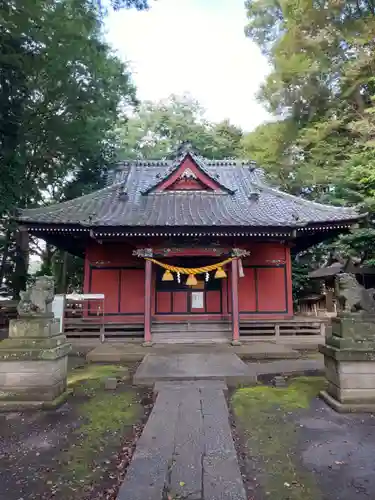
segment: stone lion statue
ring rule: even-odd
[[[54,296],[54,281],[52,277],[48,276],[41,276],[36,278],[35,283],[29,286],[26,291],[20,292],[20,301],[17,307],[17,311],[20,316],[31,315],[31,316],[46,315],[52,315],[51,306]]]
[[[362,285],[360,285],[353,274],[347,273],[337,274],[335,280],[336,296],[342,310],[346,312],[355,312],[362,311],[375,314],[375,308],[374,291],[365,289]]]

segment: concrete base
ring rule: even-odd
[[[11,401],[12,400],[4,401],[0,401],[0,412],[17,412],[24,411],[47,410],[52,410],[57,408],[64,404],[67,400],[71,392],[72,391],[66,390],[51,401]]]
[[[68,355],[71,346],[67,343],[64,335],[59,334],[56,321],[46,317],[36,317],[24,318],[10,321],[9,338],[0,343],[0,411],[10,411],[44,409],[57,407],[65,401],[68,395],[67,388],[67,367]]]
[[[134,362],[141,361],[148,351],[139,344],[129,343],[113,344],[106,342],[93,348],[87,353],[86,358],[88,362],[114,363],[129,362]]]
[[[325,373],[327,380],[327,394],[335,401],[342,405],[356,406],[360,408],[364,405],[375,408],[375,367],[374,352],[357,349],[340,349],[330,346],[324,346],[320,349],[324,354]]]
[[[336,399],[330,395],[327,391],[321,391],[320,396],[330,407],[339,413],[375,413],[375,403],[363,403],[345,402],[341,402]]]
[[[236,354],[242,359],[252,359],[256,360],[271,359],[295,359],[300,356],[298,352],[286,346],[270,342],[244,342],[240,345],[232,346],[228,344],[199,345],[175,344],[154,344],[150,346],[143,347],[143,344],[132,342],[111,342],[107,341],[98,345],[90,347],[85,346],[88,351],[86,359],[90,362],[128,362],[141,361],[145,355],[149,353],[167,355],[171,354],[226,353],[232,353]]]
[[[200,353],[196,354],[177,354],[164,356],[155,354],[147,354],[138,368],[133,380],[134,385],[151,386],[158,381],[212,380],[223,380],[229,385],[235,386],[242,383],[253,384],[257,383],[257,377],[255,371],[247,365],[236,355],[232,353]]]
[[[148,342],[143,342],[142,345],[142,347],[151,347],[155,344],[151,341],[146,341]]]
[[[324,355],[325,370],[327,381],[327,390],[320,395],[330,406],[340,412],[367,411],[375,411],[375,316],[363,313],[352,313],[350,314],[342,314],[332,321],[332,336],[326,338],[326,345],[319,347],[320,352]]]

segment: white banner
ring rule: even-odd
[[[204,292],[192,292],[192,309],[203,309],[204,307]]]
[[[243,268],[242,259],[238,259],[238,273],[240,278],[243,278],[245,275]]]

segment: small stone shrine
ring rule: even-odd
[[[71,347],[66,341],[66,337],[59,332],[59,324],[52,313],[51,306],[54,295],[54,283],[51,277],[43,276],[37,278],[34,284],[21,294],[21,299],[17,309],[19,318],[11,321],[9,327],[9,338],[0,342],[0,411],[13,411],[33,409],[48,409],[57,407],[65,401],[68,395],[66,383],[68,354]]]
[[[353,275],[344,273],[337,276],[336,281],[336,294],[344,310],[336,318],[332,318],[332,335],[327,337],[325,345],[320,346],[320,352],[324,354],[326,375],[328,385],[326,391],[321,392],[321,396],[331,407],[340,412],[375,412],[375,302],[373,298],[373,291],[367,290],[359,284]]]

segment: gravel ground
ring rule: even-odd
[[[106,391],[103,386],[104,377],[100,372],[95,380],[91,371],[87,380],[81,379],[74,386],[74,393],[66,404],[56,411],[0,414],[0,500],[84,500],[115,499],[135,446],[152,405],[152,400],[150,394],[132,387],[130,381],[121,382],[115,391]],[[72,359],[72,364],[79,364],[79,360]],[[98,370],[95,366],[89,370]],[[98,368],[103,371],[103,364]]]
[[[354,414],[340,415],[327,406],[322,400],[314,399],[309,410],[294,418],[295,425],[299,428],[298,451],[302,465],[314,475],[322,493],[322,500],[367,500],[375,498],[375,419],[373,415],[358,415]]]
[[[249,500],[373,500],[375,496],[375,416],[368,414],[338,414],[317,397],[319,390],[319,382],[309,382],[312,378],[305,377],[302,384],[292,389],[275,389],[265,386],[255,388],[241,389],[232,395],[232,426],[245,484],[247,488]]]

